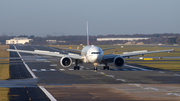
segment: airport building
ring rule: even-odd
[[[53,44],[57,43],[57,40],[46,40],[46,42]]]
[[[30,43],[28,42],[33,41],[33,39],[29,39],[26,37],[15,37],[14,39],[6,40],[6,44],[23,44],[24,45],[26,43]]]
[[[124,41],[122,40],[133,41],[142,40],[146,40],[150,38],[97,38],[97,41],[110,41],[121,40]]]

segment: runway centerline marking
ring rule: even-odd
[[[66,69],[59,69],[60,71],[64,71]]]
[[[41,69],[41,71],[46,71],[46,69]]]
[[[52,71],[57,71],[54,69],[49,69]]]
[[[32,69],[32,71],[37,71],[37,69]]]

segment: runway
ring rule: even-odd
[[[80,70],[73,70],[73,65],[68,68],[63,68],[59,63],[59,58],[53,57],[53,58],[45,56],[38,56],[33,54],[21,53],[19,54],[23,57],[19,60],[19,55],[15,52],[10,52],[11,59],[10,60],[10,69],[11,79],[21,79],[34,78],[29,72],[24,65],[25,62],[30,69],[32,73],[39,79],[34,86],[33,84],[28,85],[24,85],[23,82],[17,85],[12,86],[10,91],[10,95],[12,100],[21,100],[28,99],[40,101],[51,100],[47,95],[40,87],[44,87],[53,97],[55,100],[62,101],[64,100],[69,101],[81,101],[86,100],[91,101],[113,101],[111,100],[120,101],[125,101],[123,100],[130,101],[148,100],[167,101],[178,101],[180,98],[180,72],[176,72],[158,69],[154,69],[147,67],[139,67],[127,64],[122,68],[117,68],[110,64],[110,70],[103,70],[103,65],[98,65],[98,71],[93,71],[93,65],[89,64],[84,64],[80,66]],[[60,53],[67,53],[66,51],[55,48],[43,46],[28,46],[16,45],[16,48],[20,50],[32,50],[32,51],[36,49],[41,50],[53,51],[54,52],[60,51]],[[12,96],[15,93],[20,96]],[[3,83],[8,85],[8,82]],[[10,47],[13,49],[15,48],[12,46]],[[23,64],[22,60],[22,58],[24,62]]]

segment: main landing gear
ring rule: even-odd
[[[109,65],[108,67],[106,62],[105,65],[103,68],[105,70],[109,70]]]
[[[80,67],[78,65],[78,60],[75,60],[75,63],[74,70],[79,70]]]

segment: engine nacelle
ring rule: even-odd
[[[120,67],[124,66],[125,61],[123,57],[119,56],[116,56],[113,61],[113,62],[116,67]]]
[[[69,67],[72,63],[72,59],[69,57],[62,57],[60,60],[60,64],[64,67]]]

